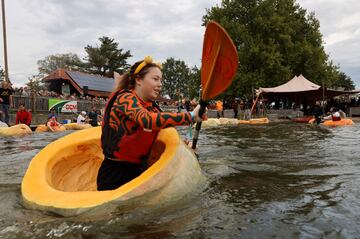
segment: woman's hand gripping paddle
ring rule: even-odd
[[[203,45],[202,59],[201,78],[202,95],[200,101],[201,109],[200,107],[199,116],[201,117],[205,111],[207,105],[207,101],[222,93],[231,83],[237,71],[238,63],[238,57],[237,50],[229,35],[226,32],[219,24],[214,21],[209,21],[206,28]],[[197,122],[193,139],[192,148],[195,149],[197,144],[199,132],[201,128],[201,122]]]

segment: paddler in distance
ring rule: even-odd
[[[342,110],[335,107],[331,107],[330,110],[330,115],[329,115],[325,117],[324,116],[324,120],[340,121],[342,118],[346,118],[346,114]]]

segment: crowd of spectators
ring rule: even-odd
[[[61,99],[82,100],[91,101],[98,104],[105,104],[107,99],[108,98],[97,97],[93,97],[89,95],[83,96],[85,95],[78,95],[75,93],[70,94],[72,95],[65,95],[52,91],[45,90],[41,89],[41,90],[35,92],[35,95],[39,97],[59,98]],[[30,87],[14,87],[12,88],[13,92],[13,95],[22,96],[28,97],[31,96],[31,92],[29,88]]]
[[[191,100],[187,98],[185,98],[181,100],[165,100],[158,101],[159,106],[164,109],[169,108],[171,108],[178,112],[186,111],[190,112],[191,111],[197,106],[198,102],[198,100],[194,98],[194,99]]]

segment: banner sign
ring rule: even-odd
[[[49,111],[53,109],[55,109],[56,112],[60,113],[77,113],[77,101],[70,100],[54,99],[49,99]]]

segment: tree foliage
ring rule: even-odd
[[[77,54],[71,53],[67,53],[63,54],[58,54],[46,56],[44,59],[40,60],[37,61],[39,73],[43,75],[46,75],[59,68],[68,69],[66,70],[84,71],[84,64],[81,60]]]
[[[163,64],[163,83],[162,90],[163,94],[168,95],[169,95],[171,99],[177,99],[180,95],[181,94],[183,95],[185,91],[184,83],[189,79],[190,74],[190,70],[183,60],[177,60],[171,57],[171,58],[166,59],[166,60]]]
[[[260,87],[272,87],[286,82],[296,75],[302,74],[307,78],[315,83],[320,84],[324,81],[326,86],[331,86],[337,81],[340,85],[342,75],[329,59],[324,50],[322,36],[319,29],[320,25],[313,12],[307,15],[307,11],[299,6],[295,0],[223,0],[221,6],[216,6],[209,9],[203,19],[204,24],[210,20],[214,20],[220,23],[228,32],[232,38],[238,50],[240,65],[237,76],[233,82],[233,86],[227,92],[227,94],[246,96],[250,96],[252,94],[251,90]],[[352,82],[350,78],[346,76],[347,82]]]
[[[196,66],[195,66],[191,68],[190,73],[189,79],[188,79],[186,87],[187,93],[185,94],[189,99],[193,99],[195,98],[199,99],[199,93],[201,82],[201,73],[200,69]]]
[[[354,90],[355,88],[354,82],[353,82],[349,76],[348,76],[343,72],[339,72],[339,77],[332,83],[331,88],[335,88],[333,89],[339,88],[343,88],[343,90]]]
[[[41,74],[37,74],[39,75],[34,75],[28,78],[28,82],[26,84],[29,88],[31,93],[39,92],[41,90],[45,90],[46,88],[43,82],[42,83],[42,78]]]
[[[0,65],[0,80],[4,80],[5,76],[5,73],[2,67]]]
[[[169,95],[171,99],[177,99],[185,97],[191,99],[197,97],[199,89],[200,83],[200,71],[196,66],[191,69],[187,66],[185,62],[181,60],[177,60],[171,57],[167,59],[163,64],[163,84],[162,91],[164,95]]]
[[[90,73],[98,74],[104,76],[113,77],[114,71],[121,73],[130,66],[127,64],[127,59],[132,56],[129,50],[125,51],[118,46],[119,44],[113,39],[106,36],[99,38],[100,46],[95,46],[95,47],[88,45],[84,48],[87,54],[86,61],[87,68]]]

